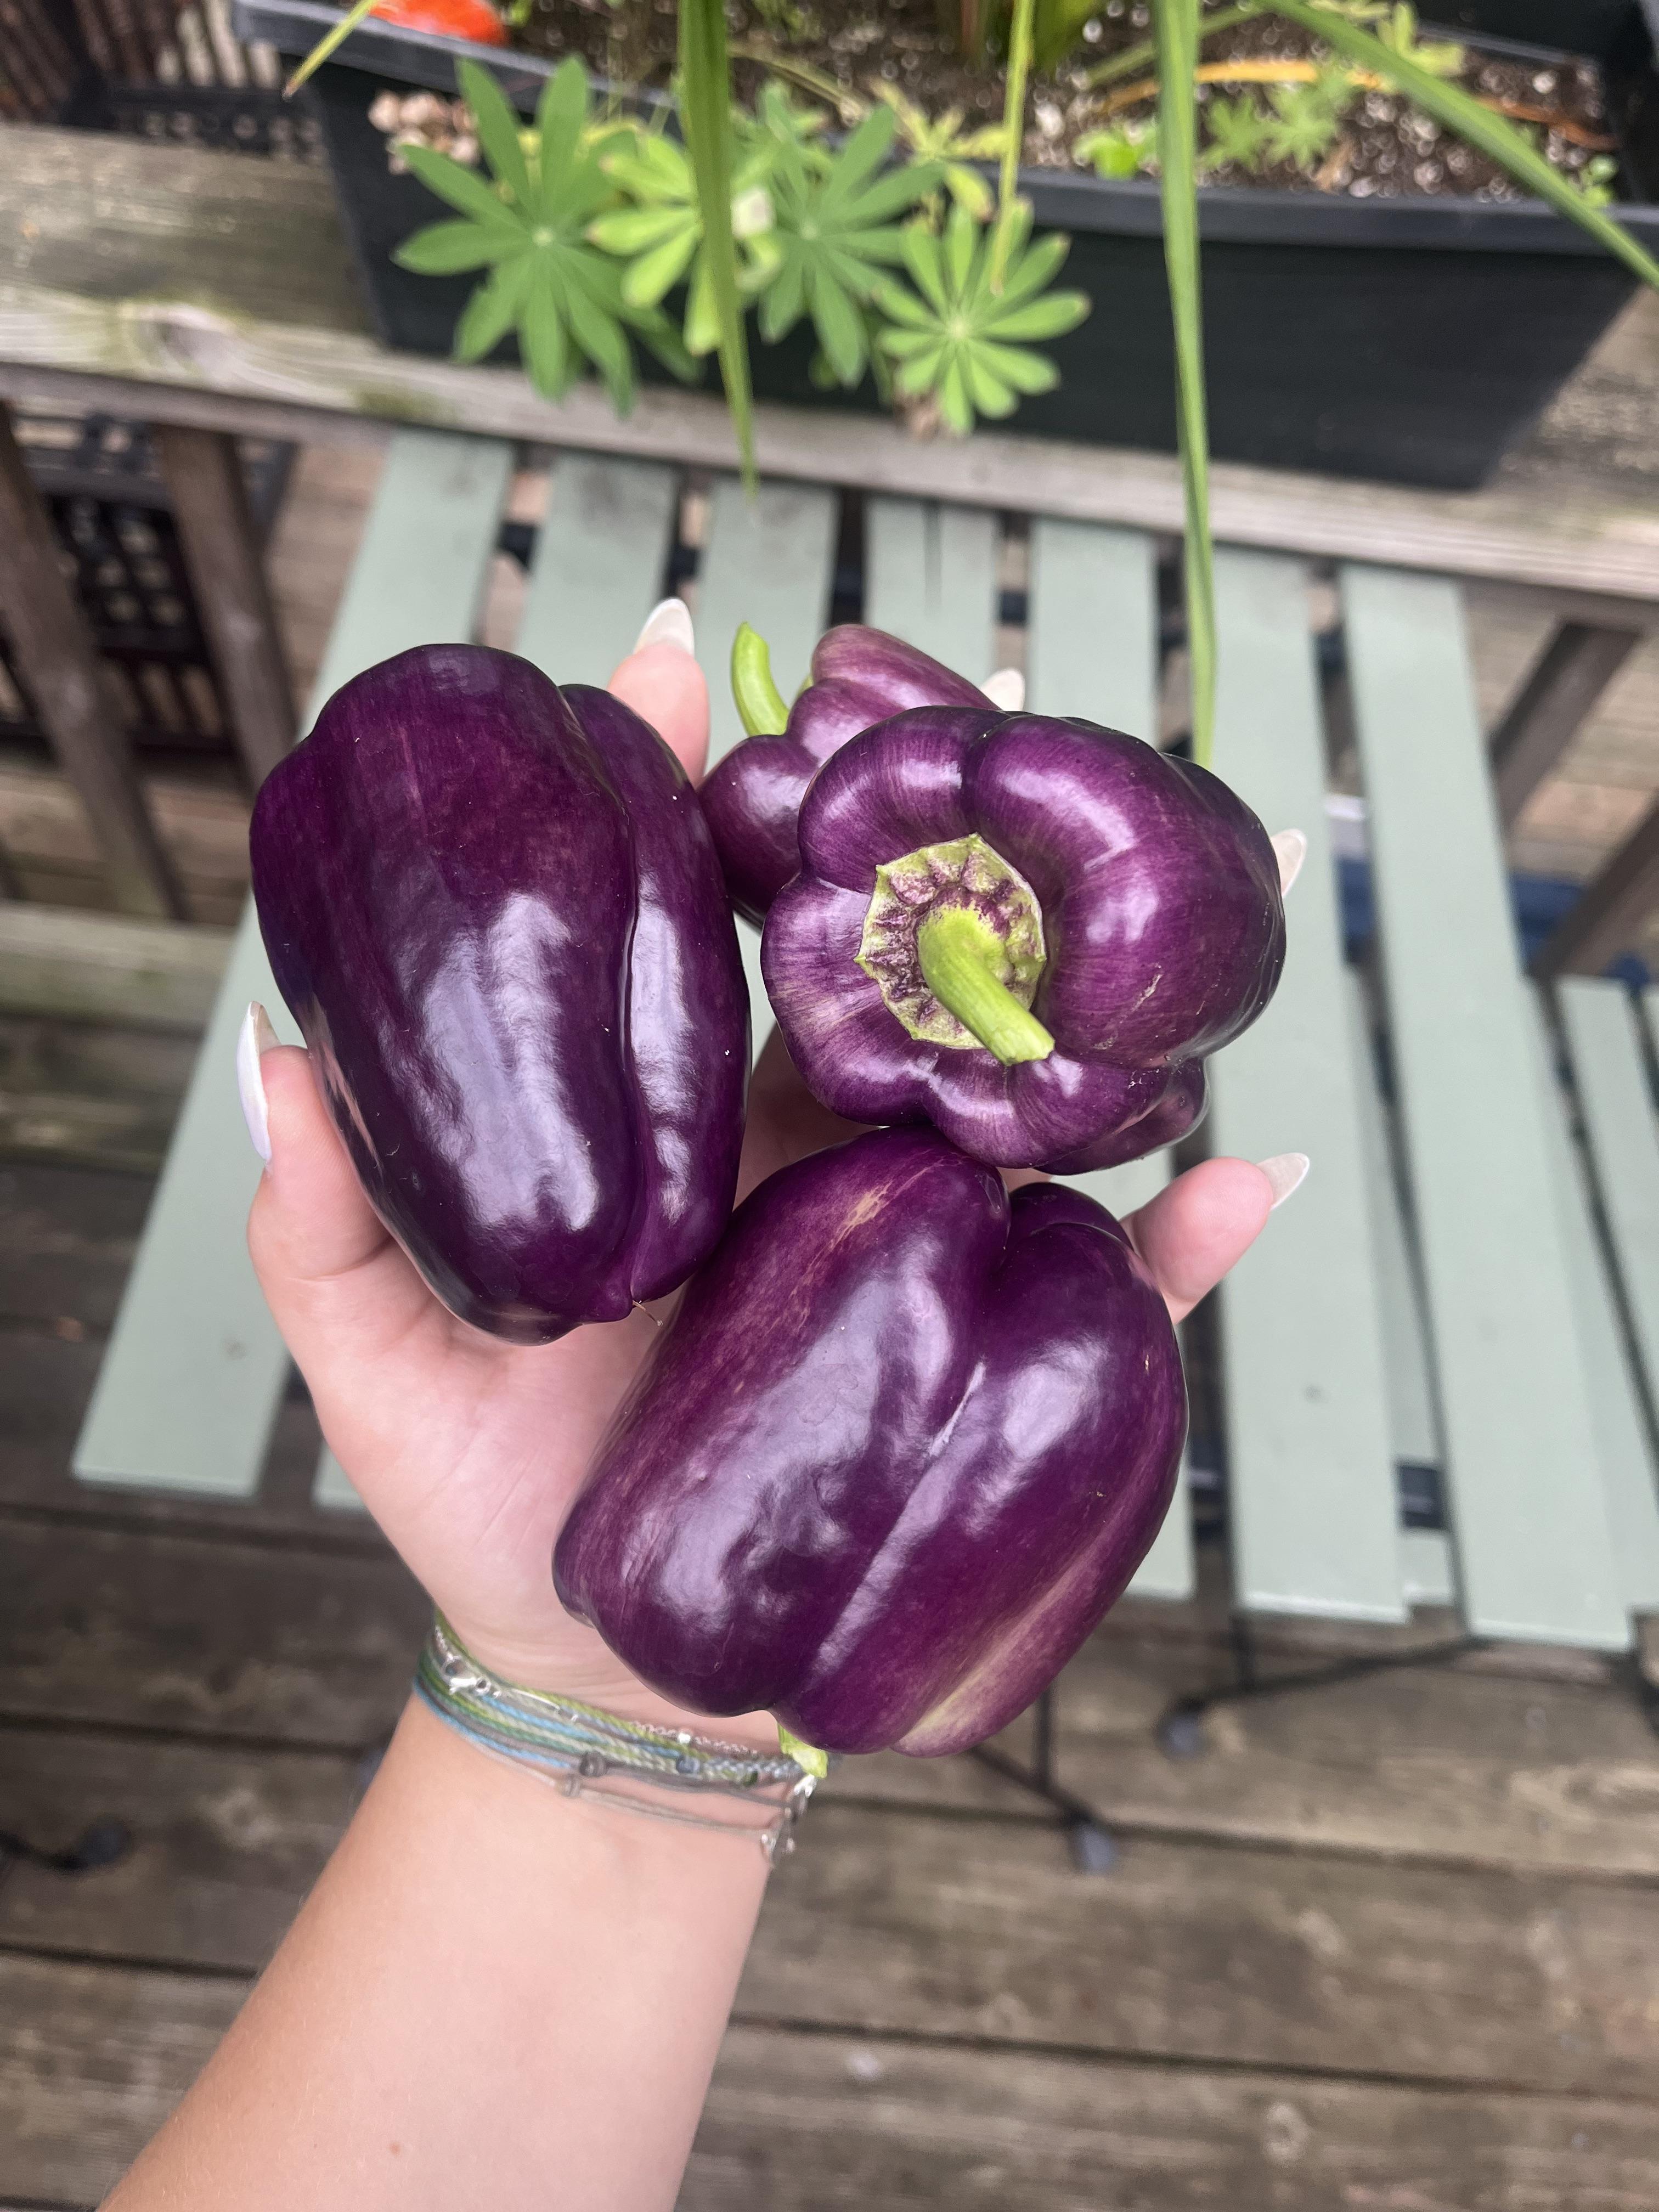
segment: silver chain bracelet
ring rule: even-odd
[[[503,1683],[477,1662],[439,1616],[422,1650],[414,1686],[424,1702],[446,1723],[477,1747],[546,1781],[562,1794],[689,1826],[755,1838],[770,1863],[793,1850],[796,1827],[816,1787],[816,1778],[788,1755],[625,1719],[575,1699]],[[721,1820],[653,1798],[656,1793],[733,1797],[765,1816],[759,1821]]]

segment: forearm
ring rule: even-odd
[[[757,1843],[565,1798],[532,1775],[489,1759],[413,1702],[349,1830],[262,1981],[203,2076],[112,2200],[111,2212],[199,2206],[218,2212],[326,2212],[560,2207],[560,2212],[653,2212],[672,2204],[763,1889],[766,1865]]]

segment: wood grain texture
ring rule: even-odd
[[[270,1548],[252,1540],[151,1534],[6,1516],[0,1551],[0,1714],[15,1719],[61,1720],[360,1750],[385,1739],[401,1709],[430,1614],[430,1604],[395,1559],[330,1549]]]
[[[1230,1679],[1225,1653],[1212,1640],[1136,1635],[1127,1620],[1088,1645],[1062,1680],[1059,1714],[1064,1778],[1127,1831],[1582,1875],[1659,1875],[1659,1750],[1628,1694],[1607,1682],[1548,1682],[1462,1668],[1397,1674],[1218,1711],[1208,1724],[1210,1756],[1173,1763],[1155,1747],[1153,1727],[1171,1702]],[[428,1613],[423,1599],[389,1554],[329,1549],[319,1540],[277,1549],[210,1534],[20,1520],[0,1519],[6,1671],[0,1713],[33,1723],[62,1717],[104,1729],[169,1730],[182,1737],[358,1748],[383,1738],[399,1711]],[[1041,1819],[1036,1804],[970,1759],[917,1762],[890,1754],[838,1767],[824,1801]],[[1265,1662],[1269,1671],[1296,1671],[1282,1654]]]
[[[1125,2055],[1641,2096],[1650,2093],[1659,2027],[1651,1990],[1652,1887],[1379,1857],[1200,1842],[1174,1816],[1164,1832],[1118,1828],[1121,1862],[1109,1881],[1079,1877],[1057,1832],[1029,1821],[901,1809],[830,1793],[814,1810],[804,1848],[774,1881],[738,2002],[740,2016]],[[76,1881],[15,1876],[0,1899],[0,1946],[248,1972],[262,1965],[348,1814],[355,1759],[179,1741],[163,1746],[78,1728],[61,1734],[0,1729],[12,1790],[38,1833],[66,1838],[100,1814],[127,1820],[137,1847],[121,1866]],[[1327,1754],[1340,1767],[1342,1738],[1333,1726]],[[1408,1758],[1410,1722],[1389,1744]]]
[[[275,611],[235,440],[222,431],[164,424],[154,427],[152,437],[221,690],[228,705],[232,730],[252,790],[282,759],[296,737],[296,712]]]
[[[0,1012],[39,1014],[200,1034],[229,951],[229,932],[17,903],[0,903]]]
[[[752,2202],[775,2212],[900,2212],[900,2208],[992,2206],[1002,2212],[1331,2212],[1331,2208],[1386,2206],[1431,2212],[1642,2212],[1659,2183],[1659,2113],[1651,2106],[1413,2091],[1260,2072],[1229,2075],[1194,2067],[1127,2066],[1012,2051],[988,2053],[912,2045],[877,2036],[810,2035],[740,2025],[729,2031],[678,2206],[680,2212],[721,2212]]]
[[[1500,819],[1507,830],[1516,823],[1535,789],[1553,769],[1579,728],[1640,640],[1639,632],[1565,623],[1558,626],[1489,741]]]
[[[782,2212],[983,2205],[1005,2212],[1211,2212],[1224,2205],[1280,2212],[1328,2212],[1332,2204],[1456,2207],[1459,2212],[1646,2212],[1659,2191],[1659,2112],[1650,2105],[1393,2087],[1279,2074],[1134,2065],[1008,2051],[991,2054],[908,2044],[876,2034],[815,2033],[739,2022],[728,2032],[679,2202],[680,2212],[723,2212],[745,2203]],[[0,1956],[0,2206],[89,2206],[109,2188],[198,2071],[240,2004],[246,1984],[114,1966]]]
[[[741,2015],[1143,2056],[1622,2095],[1650,2095],[1659,2048],[1650,1891],[1548,1877],[1521,1884],[1482,1872],[1210,1845],[1170,1835],[1126,1843],[1109,1881],[1079,1876],[1058,1834],[1037,1846],[1024,1826],[865,1811],[830,1802],[815,1809],[813,1837],[771,1887],[737,2005]]]
[[[176,1035],[0,1014],[0,1156],[71,1161],[153,1174],[161,1163],[196,1054],[193,1039]]]
[[[349,1754],[211,1747],[56,1728],[27,1729],[0,1723],[0,1758],[6,1826],[50,1848],[67,1847],[95,1820],[118,1818],[132,1834],[130,1853],[114,1865],[77,1878],[20,1863],[0,1882],[0,1948],[143,1959],[177,1968],[252,1972],[268,1960],[343,1830],[358,1792],[362,1761]]]
[[[587,385],[556,404],[538,399],[520,374],[388,353],[370,340],[323,178],[289,164],[262,164],[260,177],[238,176],[236,157],[0,126],[0,391],[63,397],[66,369],[155,388],[152,417],[305,435],[305,419],[374,416],[732,470],[738,458],[721,401],[698,394],[645,391],[624,423]],[[1224,465],[1212,471],[1213,520],[1218,539],[1533,583],[1632,601],[1659,599],[1659,530],[1650,502],[1616,476],[1590,489],[1554,473],[1474,494],[1433,494]],[[915,441],[896,423],[767,406],[756,410],[762,472],[992,508],[1009,507],[1170,532],[1179,530],[1182,501],[1174,459],[981,431],[967,443]],[[213,409],[228,394],[252,403],[246,418]]]
[[[146,916],[181,916],[181,895],[144,803],[123,726],[113,709],[91,627],[64,573],[51,518],[27,471],[6,409],[0,405],[0,611],[16,666],[33,698],[51,744],[96,835],[113,902],[122,911]]]

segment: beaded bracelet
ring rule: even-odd
[[[529,1690],[499,1680],[476,1662],[439,1616],[419,1656],[415,1687],[427,1705],[458,1734],[492,1755],[528,1770],[566,1795],[685,1825],[755,1837],[769,1862],[794,1850],[794,1830],[816,1787],[816,1778],[789,1756],[623,1718],[568,1697]],[[637,1794],[636,1784],[651,1790],[731,1796],[766,1814],[761,1822],[714,1819]]]

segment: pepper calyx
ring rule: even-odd
[[[877,985],[884,1003],[910,1036],[951,1049],[987,1049],[1006,1066],[1046,1058],[1054,1048],[1053,1037],[1029,1011],[1047,960],[1041,908],[1033,888],[1019,872],[976,833],[908,853],[879,866],[861,935],[858,963]]]

